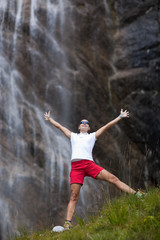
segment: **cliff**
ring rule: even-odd
[[[76,132],[79,121],[83,118],[87,118],[91,124],[91,131],[94,131],[117,116],[121,108],[130,110],[130,119],[124,120],[107,132],[96,144],[94,151],[94,157],[95,161],[113,173],[122,180],[136,188],[140,187],[144,188],[153,185],[159,185],[160,179],[159,149],[160,119],[159,113],[160,105],[159,81],[160,65],[159,4],[158,0],[135,1],[95,1],[66,0],[50,1],[7,0],[2,2],[0,9],[1,26],[0,31],[0,65],[1,77],[0,83],[1,99],[0,112],[1,116],[0,125],[1,143],[0,178],[1,182],[0,189],[0,213],[1,239],[5,239],[7,232],[15,232],[22,227],[35,229],[50,226],[55,223],[62,224],[69,198],[70,143],[60,132],[44,121],[44,112],[50,109],[53,118],[70,129]],[[85,216],[87,212],[97,211],[103,199],[104,194],[108,193],[108,198],[120,193],[113,188],[93,180],[88,180],[83,188],[77,210],[80,215]]]

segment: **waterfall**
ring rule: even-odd
[[[0,207],[0,237],[2,240],[6,238],[6,234],[16,233],[20,219],[19,207],[23,207],[23,202],[20,200],[24,198],[22,190],[21,195],[17,195],[13,192],[15,187],[20,190],[15,191],[18,194],[23,187],[25,179],[32,179],[40,178],[40,193],[43,197],[43,201],[50,202],[52,201],[55,185],[58,184],[56,190],[59,197],[62,188],[64,171],[66,171],[65,175],[68,179],[68,189],[69,187],[70,149],[69,142],[44,120],[44,109],[47,110],[44,106],[40,106],[35,91],[34,85],[30,93],[31,97],[24,91],[25,77],[20,68],[18,63],[21,52],[22,43],[25,39],[23,33],[23,26],[25,19],[24,5],[24,0],[12,1],[0,0],[0,7],[1,16],[0,37],[0,96],[3,107],[1,105],[1,116],[2,114],[1,124],[3,127],[3,133],[1,129],[1,161],[0,170],[1,186],[0,190],[1,194]],[[64,17],[63,0],[56,4],[52,3],[50,0],[46,1],[46,6],[44,6],[44,1],[38,1],[32,0],[30,7],[30,38],[32,43],[38,39],[38,34],[42,34],[45,30],[44,40],[46,43],[46,49],[54,58],[56,53],[60,54],[62,58],[66,61],[65,57],[65,53],[61,48],[58,41],[54,37],[54,32],[56,29],[56,22],[59,17],[61,30],[63,33]],[[61,101],[64,102],[64,108],[67,108],[67,101],[65,97],[69,97],[64,93],[64,88],[59,80],[65,76],[67,67],[64,62],[59,68],[55,69],[57,73],[57,90],[62,97]],[[31,43],[27,51],[30,51],[32,64],[31,68],[33,72],[32,81],[34,82],[37,76],[36,71],[38,71],[38,60],[43,58],[36,48],[34,44]],[[46,30],[41,24],[37,18],[37,13],[42,7],[46,9],[47,15]],[[44,171],[42,170],[42,176],[37,176],[39,169],[37,165],[37,153],[39,150],[44,151],[44,159],[41,159],[44,166]],[[28,120],[28,126],[31,132],[31,137],[30,142],[33,143],[33,158],[29,152],[29,143],[25,137],[27,130],[25,120],[26,116]],[[14,25],[11,39],[8,34],[9,30],[6,25],[7,17]],[[46,90],[44,90],[46,96],[49,86],[54,84],[54,79],[46,82]],[[32,225],[25,215],[22,221],[26,222],[26,228]],[[39,142],[37,141],[38,127],[41,129],[41,138]],[[47,65],[44,60],[42,65],[46,73],[48,72]],[[13,153],[7,156],[4,146],[4,140],[9,152]],[[68,121],[62,108],[63,121]],[[57,210],[62,202],[60,197],[57,203]],[[48,50],[47,47],[48,41],[53,47]],[[58,176],[57,184],[55,181],[55,175]],[[12,216],[17,211],[19,215]],[[26,156],[33,161],[26,160]],[[14,202],[19,201],[19,206]],[[49,74],[45,74],[49,77]]]
[[[55,1],[49,0],[44,1],[40,0],[23,1],[25,0],[0,0],[0,18],[1,22],[0,29],[0,97],[1,103],[0,112],[1,116],[0,123],[0,135],[1,139],[0,150],[1,155],[0,164],[0,178],[1,182],[0,191],[0,239],[5,240],[7,235],[17,233],[19,227],[34,228],[41,226],[46,220],[46,225],[50,225],[58,219],[59,211],[61,215],[68,203],[64,202],[64,198],[69,199],[70,142],[59,132],[52,126],[44,120],[44,111],[51,110],[52,117],[56,119],[67,127],[72,119],[72,94],[73,88],[68,79],[72,77],[75,83],[77,70],[70,67],[68,56],[70,49],[63,44],[66,38],[67,32],[66,22],[72,23],[72,19],[68,18],[72,16],[72,9],[68,0],[63,0]],[[88,185],[83,188],[80,197],[81,209],[86,205],[85,201],[88,197],[89,190],[94,188],[95,183]],[[71,14],[65,15],[66,7]],[[42,209],[47,214],[42,215]],[[71,32],[74,25],[71,24]],[[63,192],[65,189],[65,197]]]

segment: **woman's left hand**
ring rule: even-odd
[[[125,117],[129,118],[129,112],[127,110],[123,111],[123,109],[121,109],[120,114],[123,118],[127,118]]]

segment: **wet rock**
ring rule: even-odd
[[[49,6],[41,2],[31,8],[30,1],[25,0],[20,10],[19,2],[12,1],[12,9],[8,4],[5,10],[1,11],[2,28],[0,41],[1,51],[0,61],[1,65],[1,104],[0,109],[1,119],[0,123],[1,147],[0,177],[1,181],[0,191],[1,195],[0,210],[1,239],[5,239],[8,228],[12,233],[22,226],[34,229],[63,223],[69,196],[70,144],[62,134],[44,121],[43,112],[51,109],[52,117],[72,130],[76,132],[80,119],[87,118],[91,124],[91,131],[95,131],[118,115],[121,108],[127,108],[130,112],[130,119],[125,119],[105,133],[97,142],[94,151],[94,157],[95,161],[135,188],[153,185],[159,185],[160,180],[159,153],[159,144],[160,122],[159,111],[160,107],[159,80],[160,71],[159,44],[159,10],[158,1],[108,1],[64,1],[62,6],[58,5],[60,1],[48,1]],[[97,210],[102,203],[107,190],[109,198],[119,194],[115,188],[103,185],[93,180],[87,180],[83,188],[77,208],[78,214],[83,216]],[[21,18],[17,18],[17,8],[21,13]]]

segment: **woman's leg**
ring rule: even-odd
[[[97,179],[101,180],[106,181],[113,184],[119,189],[124,192],[134,194],[137,192],[131,188],[126,184],[122,182],[115,176],[106,170],[104,169],[96,176],[96,180]]]
[[[71,221],[76,208],[77,200],[78,202],[80,190],[82,185],[81,184],[73,183],[75,184],[71,184],[71,194],[69,203],[67,209],[67,215],[66,220]]]

